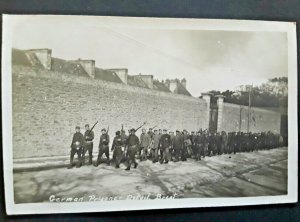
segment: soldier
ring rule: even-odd
[[[221,138],[221,154],[225,153],[226,155],[228,152],[228,139],[227,135],[225,131],[222,131]]]
[[[149,127],[148,134],[150,137],[151,140],[154,134],[153,130],[154,129],[150,128]]]
[[[152,158],[153,158],[152,162],[155,163],[158,161],[158,155],[159,147],[159,143],[161,136],[162,135],[159,135],[157,130],[154,130],[153,141],[153,148],[151,150],[152,154]]]
[[[201,152],[203,148],[202,140],[202,136],[199,130],[197,133],[196,131],[196,135],[193,142],[194,142],[194,146],[193,153],[195,160],[201,160]]]
[[[98,148],[99,148],[99,151],[97,161],[95,165],[97,168],[100,163],[102,155],[105,154],[105,155],[107,159],[107,165],[110,165],[109,152],[109,144],[110,140],[109,136],[106,131],[107,130],[103,128],[101,131],[102,135],[100,136],[100,140]]]
[[[187,159],[188,153],[188,149],[191,144],[190,137],[188,134],[187,130],[183,130],[183,135],[182,133],[183,141],[183,148],[181,154],[181,159],[182,161],[186,161]]]
[[[175,162],[179,161],[179,157],[181,156],[181,153],[183,145],[183,138],[179,131],[180,130],[176,130],[176,135],[174,137],[173,142],[174,156],[174,160]]]
[[[73,138],[71,144],[70,162],[70,166],[69,164],[68,169],[71,169],[73,166],[73,161],[75,153],[77,153],[78,159],[78,164],[76,166],[78,169],[81,165],[81,156],[84,143],[84,138],[81,132],[80,131],[80,127],[78,126],[75,127],[76,132],[74,133]]]
[[[160,139],[159,144],[160,149],[161,153],[160,163],[163,164],[161,163],[165,163],[167,164],[169,160],[169,150],[171,146],[171,138],[169,134],[167,134],[167,130],[165,128],[163,131],[163,134]]]
[[[86,124],[85,127],[86,130],[84,134],[84,138],[85,142],[83,150],[82,160],[83,166],[85,163],[85,155],[88,150],[89,157],[89,160],[88,165],[91,165],[92,163],[93,142],[94,136],[94,132],[90,130],[89,125],[90,124]]]
[[[159,129],[159,135],[162,135],[162,129]]]
[[[221,155],[222,153],[222,149],[221,151],[222,147],[222,138],[220,132],[219,132],[215,135],[216,145],[216,153],[217,155]]]
[[[125,153],[126,145],[128,137],[125,132],[125,129],[124,131],[122,127],[121,134],[122,144],[123,156],[121,162],[126,161],[126,157]]]
[[[242,141],[243,133],[239,131],[236,135],[235,138],[236,144],[235,148],[236,146],[235,152],[233,153],[241,152],[242,150]]]
[[[147,160],[147,154],[148,148],[150,144],[151,140],[150,142],[150,137],[147,133],[146,135],[146,129],[142,129],[142,134],[140,136],[140,145],[139,156],[141,161],[146,160]]]
[[[150,128],[149,129],[147,133],[148,136],[150,141],[149,143],[148,150],[147,149],[148,158],[152,158],[153,159],[154,157],[153,152],[152,154],[153,146],[153,140],[154,132],[152,130],[154,129]]]
[[[215,133],[211,133],[211,135],[209,137],[209,147],[210,145],[209,150],[209,156],[214,155],[216,155],[217,151],[217,146],[216,135]]]
[[[124,170],[130,170],[132,162],[134,164],[134,168],[136,168],[138,165],[135,158],[136,153],[139,149],[139,145],[140,143],[139,139],[135,134],[135,129],[131,129],[130,131],[130,135],[128,136],[126,144],[127,144],[127,150],[126,154],[127,164],[127,168]]]
[[[206,133],[204,132],[203,131],[201,135],[202,139],[201,138],[202,146],[202,153],[204,159],[205,157],[206,156],[208,152],[209,140],[209,135],[208,130]]]
[[[119,168],[119,166],[121,162],[123,156],[123,152],[122,148],[123,144],[122,138],[119,130],[118,132],[117,130],[115,138],[113,140],[111,151],[113,151],[113,158],[115,161],[115,168]]]
[[[170,160],[172,160],[174,156],[174,152],[173,145],[174,138],[175,136],[173,131],[169,131],[169,133],[171,140],[171,145],[169,150],[169,154]]]
[[[190,152],[191,157],[194,157],[195,159],[196,153],[196,146],[195,144],[196,136],[194,131],[192,131],[190,136],[191,146],[191,154]]]

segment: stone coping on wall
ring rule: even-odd
[[[202,104],[207,102],[200,98],[189,96],[161,91],[139,87],[128,85],[121,83],[117,83],[96,79],[90,79],[85,77],[68,75],[69,74],[39,69],[31,69],[33,68],[17,65],[12,65],[12,74],[18,76],[23,76],[38,77],[52,79],[56,80],[60,80],[64,82],[70,82],[92,86],[99,87],[107,88],[131,92],[136,92],[141,93],[147,95],[153,95],[173,99],[179,99],[192,102],[202,103]]]
[[[280,114],[280,112],[277,112],[273,110],[263,109],[265,108],[255,107],[251,106],[251,110],[253,110],[265,112],[274,114],[274,113],[276,114]],[[242,107],[244,109],[248,109],[248,106],[235,104],[229,103],[224,102],[224,104],[223,102],[224,106],[236,108],[238,108]]]

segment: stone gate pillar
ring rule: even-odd
[[[221,95],[217,95],[216,98],[217,96],[217,101],[218,113],[217,128],[217,132],[220,132],[221,131],[221,127],[223,115],[223,110],[224,100],[225,96]]]
[[[207,124],[206,129],[209,130],[210,118],[210,103],[211,95],[213,94],[209,93],[203,93],[201,94],[203,99],[205,100],[207,105],[206,108],[205,113],[206,111],[205,117],[206,115]]]

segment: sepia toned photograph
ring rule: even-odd
[[[297,83],[296,24],[291,22],[185,19],[39,15],[3,15],[2,67],[3,153],[6,206],[7,214],[28,214],[133,210],[248,205],[297,202],[298,161],[297,120]]]

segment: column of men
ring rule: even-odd
[[[177,130],[175,135],[172,131],[152,129],[150,128],[147,133],[143,128],[140,137],[137,137],[135,128],[130,130],[128,136],[123,129],[116,132],[110,149],[110,138],[106,129],[102,129],[98,149],[98,156],[94,166],[97,167],[102,163],[102,156],[105,155],[106,159],[105,161],[107,165],[110,165],[111,160],[109,156],[111,150],[113,153],[112,159],[115,164],[115,168],[119,168],[121,163],[124,162],[126,166],[126,170],[130,170],[132,164],[135,169],[138,165],[136,157],[141,161],[149,159],[154,163],[158,162],[167,164],[170,160],[175,162],[180,161],[185,161],[189,158],[200,160],[208,156],[234,153],[241,152],[248,152],[279,147],[283,145],[283,137],[279,134],[271,132],[254,133],[232,132],[227,133],[224,131],[216,133],[211,133],[206,130],[199,129],[199,131],[190,133],[186,130],[181,131]],[[84,135],[80,133],[80,126],[75,127],[76,131],[72,140],[71,147],[70,164],[68,168],[74,167],[73,159],[76,153],[78,156],[78,162],[76,168],[85,165],[85,156],[88,152],[88,165],[92,164],[93,145],[94,133],[86,123]]]

